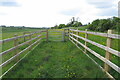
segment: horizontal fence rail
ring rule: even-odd
[[[0,44],[7,42],[12,41],[16,39],[27,37],[36,33],[45,32],[47,31],[36,31],[38,32],[34,32],[30,34],[22,35],[24,36],[19,36],[15,37],[2,40],[0,40]]]
[[[110,34],[97,32],[91,32],[89,31],[85,32],[87,31],[82,31],[78,30],[70,29],[72,31],[85,33],[89,34],[98,35],[99,36],[112,38],[116,39],[120,39],[120,35],[114,34]]]
[[[112,34],[112,29],[111,31],[109,30],[108,29],[108,33],[93,32],[87,31],[88,30],[84,31],[71,29],[70,28],[68,34],[69,32],[69,40],[73,43],[81,50],[87,55],[89,56],[90,55],[86,54],[86,50],[93,54],[95,56],[99,59],[104,62],[105,66],[104,64],[104,70],[109,77],[112,78],[113,78],[111,74],[109,74],[109,68],[111,67],[112,68],[120,74],[120,67],[115,64],[109,60],[111,60],[111,58],[110,56],[113,56],[110,54],[117,55],[115,56],[120,57],[120,52],[111,48],[110,45],[111,47],[111,40],[114,39],[120,39],[120,35],[114,34]],[[104,37],[108,38],[107,39],[107,46],[102,45],[96,42],[92,41],[88,39],[88,34],[96,35]],[[97,46],[97,47],[102,49],[106,51],[106,56],[104,57],[99,54],[93,50],[88,47],[87,44],[88,43],[89,43],[95,46]],[[79,33],[85,33],[85,38],[80,36],[79,37]],[[81,43],[78,39],[80,39],[86,42],[84,43],[86,44]],[[84,49],[83,51],[77,44],[81,45]],[[103,69],[100,65],[99,66]]]
[[[31,40],[25,42],[16,46],[9,49],[1,53],[0,52],[0,56],[4,55],[2,54],[6,54],[22,46],[36,39],[42,35],[40,35],[36,37],[31,39]]]
[[[15,35],[15,37],[10,38],[2,40],[0,40],[0,45],[4,44],[5,43],[10,41],[14,41],[14,47],[11,48],[4,51],[0,53],[0,56],[2,56],[10,52],[11,52],[13,53],[11,54],[16,53],[14,55],[5,61],[0,64],[0,67],[4,68],[2,67],[4,67],[12,61],[19,56],[21,55],[19,54],[21,54],[28,50],[29,50],[29,52],[32,47],[33,46],[38,43],[39,43],[41,39],[48,39],[43,37],[41,38],[39,38],[43,35],[40,33],[45,32],[47,35],[48,31],[49,30],[45,30],[43,31],[29,32],[28,31],[26,35],[24,32],[24,35],[20,36]],[[22,46],[26,45],[27,43],[28,45],[28,47],[27,47],[21,51],[17,52],[19,51],[15,51]],[[0,79],[11,69],[13,68],[13,66],[9,68],[7,72],[3,73],[3,75],[0,75]],[[17,43],[20,41],[17,41],[21,38],[25,38],[24,39],[22,43],[20,44]],[[27,39],[24,37],[29,37],[29,39]],[[31,43],[31,42],[35,40],[35,42]],[[34,35],[33,38],[32,39],[32,35]],[[15,52],[12,52],[13,50]],[[22,59],[21,57],[20,61]],[[33,34],[37,34],[35,35]]]
[[[83,44],[74,38],[70,36],[71,39],[75,41],[79,44],[85,48],[94,55],[106,63],[110,66],[115,70],[120,73],[120,68],[116,65],[110,61],[100,55],[94,51],[87,47]]]
[[[29,49],[39,41],[43,38],[41,38],[39,39],[35,42],[20,52],[6,61],[0,65],[0,67],[4,66],[10,62],[12,60],[24,52]]]
[[[84,38],[79,36],[72,33],[69,33],[72,35],[78,38],[88,42],[100,48],[108,51],[109,52],[110,52],[115,55],[120,57],[120,52],[111,48],[105,46],[95,42]]]

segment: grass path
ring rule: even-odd
[[[36,48],[24,59],[9,72],[3,77],[7,78],[105,78],[106,76],[95,64],[84,54],[78,49],[77,49],[75,45],[74,45],[69,41],[67,42],[47,42],[49,43],[43,42],[39,44],[37,48]]]

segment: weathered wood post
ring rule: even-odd
[[[111,46],[112,48],[112,38],[107,37],[106,46],[110,48]],[[111,60],[111,53],[107,51],[106,52],[105,58],[109,60]],[[105,71],[107,71],[107,73],[110,69],[109,64],[108,66],[105,62],[104,67]],[[108,34],[112,34],[113,32],[113,30],[108,30]]]
[[[48,43],[48,28],[46,31],[46,40]]]
[[[25,43],[25,32],[23,32],[24,40]]]
[[[29,40],[33,39],[32,38],[32,33],[30,31],[29,36]],[[30,40],[29,45],[31,45],[31,41]],[[32,48],[29,48],[29,52],[31,49]]]
[[[68,35],[70,41],[70,29],[68,29]]]
[[[79,35],[78,29],[77,27],[76,35]],[[76,37],[76,40],[78,40],[78,37]],[[78,45],[78,43],[76,42],[77,47]]]
[[[69,40],[69,28],[67,31],[67,36],[68,36],[67,40]]]
[[[65,29],[64,29],[62,34],[63,36],[63,41],[65,41]]]
[[[18,44],[18,41],[17,36],[19,35],[15,34],[14,35],[15,39],[14,42],[14,46],[15,48]],[[16,48],[15,51],[15,56],[18,52],[18,48]],[[18,61],[18,56],[16,60]]]
[[[72,31],[72,34],[74,34],[74,31]],[[73,39],[71,40],[74,41]],[[73,35],[71,36],[73,37]]]
[[[88,36],[87,29],[85,29],[86,33],[85,34],[85,39],[88,39]],[[87,49],[85,47],[84,52],[87,53]],[[85,45],[87,48],[87,42],[85,40]]]

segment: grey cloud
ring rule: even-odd
[[[0,1],[0,6],[11,7],[15,7],[20,6],[16,1],[12,0],[4,0]]]
[[[101,16],[117,16],[118,11],[116,10],[118,9],[112,8],[118,6],[112,3],[116,0],[88,0],[90,1],[86,0],[88,3],[88,4],[93,5],[98,9],[100,9],[101,12],[96,15]]]
[[[108,0],[110,1],[106,0],[86,0],[88,4],[94,5],[96,8],[110,8],[116,5],[113,4],[113,2],[115,0]]]

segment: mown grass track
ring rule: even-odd
[[[37,48],[36,48],[24,59],[17,65],[8,73],[3,77],[6,78],[106,78],[106,76],[96,64],[92,61],[84,54],[78,49],[76,48],[74,44],[73,45],[70,41],[64,42],[47,42],[43,41],[45,42],[40,43]]]

